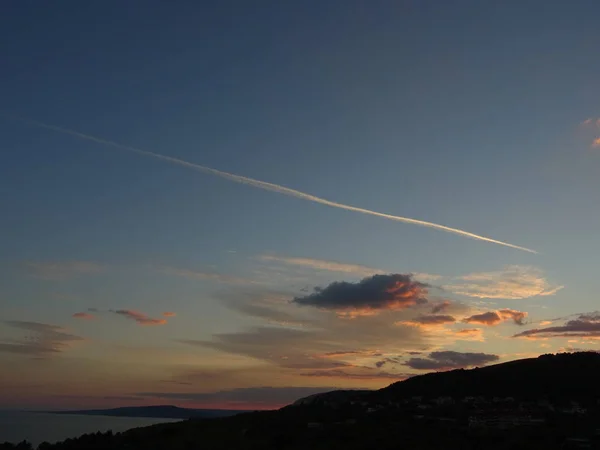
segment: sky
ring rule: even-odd
[[[26,0],[4,4],[0,20],[0,271],[0,408],[74,408],[161,404],[210,408],[269,409],[310,394],[340,388],[374,389],[428,371],[475,367],[554,352],[600,349],[600,314],[598,310],[600,149],[600,71],[598,1],[546,2],[530,0],[495,2],[312,0],[299,2],[81,1],[41,2]]]

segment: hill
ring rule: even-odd
[[[541,355],[537,358],[523,359],[469,370],[461,369],[444,372],[431,373],[413,377],[393,384],[374,393],[375,399],[397,399],[412,396],[438,397],[443,396],[459,397],[472,396],[497,397],[512,397],[516,399],[531,399],[548,398],[578,400],[600,396],[600,354],[595,352],[581,352],[577,353],[569,353]]]

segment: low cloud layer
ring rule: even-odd
[[[158,319],[152,318],[140,312],[126,309],[122,309],[120,310],[111,310],[111,312],[115,314],[120,315],[128,319],[133,320],[140,325],[148,326],[159,325],[163,325],[167,323],[167,319]]]
[[[518,333],[514,337],[546,338],[547,337],[567,337],[565,338],[580,337],[596,338],[600,337],[600,311],[581,314],[575,319],[566,321],[563,326],[556,326],[541,328],[536,328]]]
[[[509,309],[502,309],[495,311],[491,311],[473,315],[462,320],[466,323],[479,324],[493,326],[505,321],[506,320],[511,320],[518,325],[524,325],[524,322],[528,314],[525,312]]]
[[[421,370],[437,370],[439,371],[480,366],[500,360],[497,355],[481,353],[465,353],[453,351],[440,351],[430,353],[427,358],[410,358],[405,364],[412,369]]]
[[[4,323],[14,328],[25,332],[26,336],[20,339],[6,339],[0,340],[0,352],[4,352],[9,353],[41,357],[59,353],[68,349],[74,342],[83,340],[84,339],[76,335],[72,334],[62,327],[43,323],[22,321],[6,321]]]
[[[329,310],[354,315],[371,315],[383,310],[400,310],[418,304],[428,302],[424,297],[427,292],[425,284],[413,280],[411,275],[396,274],[376,275],[365,278],[356,283],[344,282],[334,282],[324,288],[315,288],[313,293],[307,296],[294,298],[293,302],[299,305],[315,307],[324,310]]]
[[[249,388],[241,388],[205,393],[197,393],[191,392],[187,393],[173,392],[144,392],[133,394],[142,397],[148,397],[161,399],[180,400],[199,403],[230,405],[254,407],[276,407],[286,405],[292,403],[301,398],[320,393],[327,392],[337,389],[334,387],[253,387]]]

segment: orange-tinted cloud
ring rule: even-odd
[[[164,312],[161,314],[165,317],[175,317],[176,315],[176,313],[174,312]]]
[[[365,353],[362,351],[349,350],[347,351],[338,351],[328,352],[319,356],[319,357],[328,358],[335,358],[339,357],[350,356],[359,355]]]
[[[442,285],[443,289],[458,294],[478,298],[523,299],[538,296],[550,296],[562,289],[563,285],[557,285],[548,281],[540,269],[529,266],[510,265],[505,267],[501,270],[486,272],[477,272],[458,277],[448,284]]]
[[[141,325],[163,325],[167,323],[166,319],[155,319],[148,316],[140,312],[131,310],[114,310],[113,313],[120,315],[127,318],[135,321]]]
[[[456,320],[453,316],[447,315],[438,315],[433,314],[429,315],[422,315],[407,321],[399,322],[402,324],[417,326],[431,326],[442,325],[450,323],[454,323]]]
[[[92,320],[96,318],[93,314],[91,314],[83,312],[77,312],[72,315],[73,318],[75,318],[87,320]]]
[[[600,147],[600,137],[595,139],[594,139],[592,143],[592,147],[596,148]]]
[[[464,319],[463,322],[468,323],[473,323],[491,326],[496,325],[506,320],[512,319],[515,324],[519,325],[523,325],[528,313],[510,309],[501,309],[501,310],[485,312],[480,314],[473,315]]]
[[[388,275],[376,275],[365,278],[356,283],[344,282],[334,282],[324,288],[316,287],[313,293],[306,296],[293,298],[296,304],[315,307],[319,309],[335,311],[343,317],[353,317],[365,315],[374,315],[383,310],[400,310],[421,303],[426,303],[427,285],[413,280],[411,274],[390,274]]]
[[[463,329],[455,331],[454,334],[459,340],[466,340],[483,341],[483,330],[478,328],[473,328],[471,329]]]

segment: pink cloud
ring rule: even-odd
[[[93,314],[91,314],[83,312],[77,312],[72,315],[73,318],[81,319],[86,320],[92,320],[96,318]]]
[[[138,324],[151,326],[152,325],[163,325],[167,323],[167,319],[157,319],[151,318],[145,314],[137,311],[129,310],[115,310],[110,312],[112,312],[116,314],[121,315],[129,319],[136,321]]]
[[[176,313],[174,312],[164,312],[161,314],[165,317],[175,317],[176,315]]]

